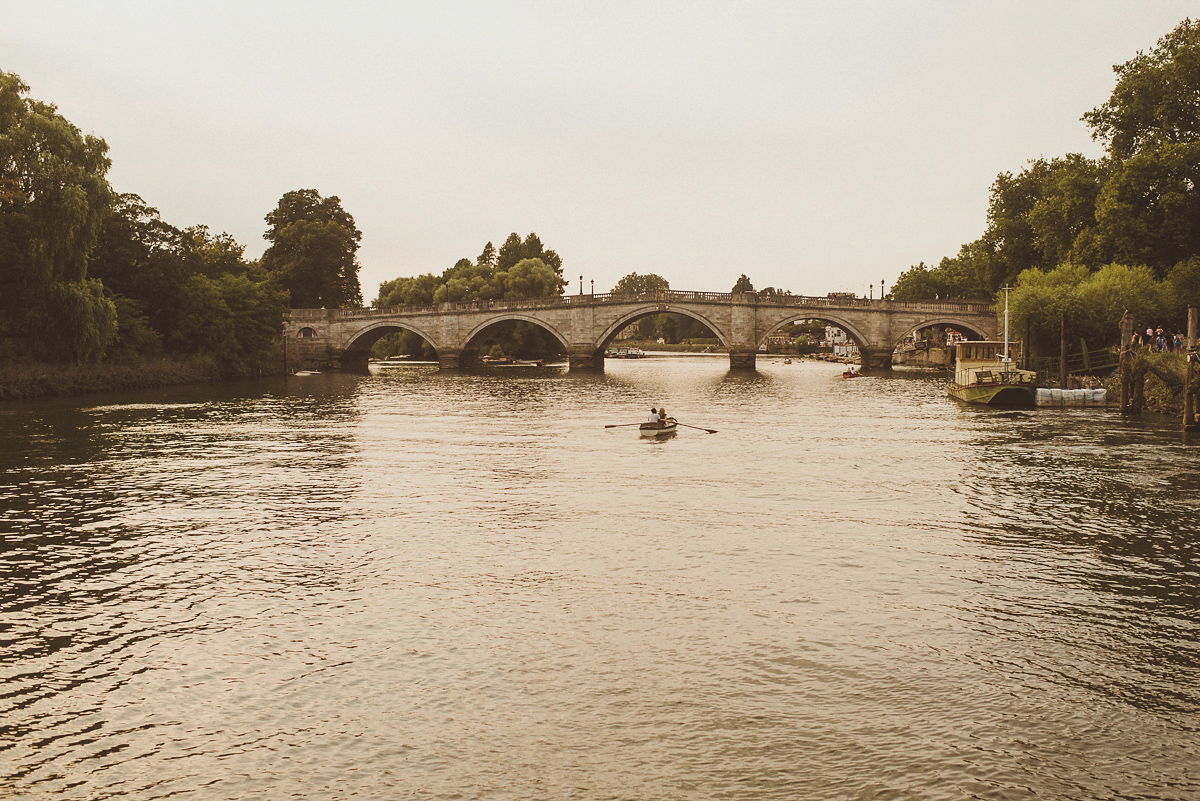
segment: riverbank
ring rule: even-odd
[[[1186,373],[1186,355],[1181,353],[1138,353],[1133,356],[1133,372],[1144,374],[1144,411],[1169,415],[1182,415],[1184,402],[1183,391]],[[1121,372],[1118,368],[1106,377],[1104,383],[1109,399],[1115,401],[1120,397],[1121,383]]]
[[[18,362],[0,366],[0,401],[24,400],[105,392],[155,388],[169,386],[211,382],[230,379],[283,374],[278,364],[269,369],[256,366],[249,369],[232,370],[206,358],[163,358],[133,361],[79,365],[33,362]]]
[[[697,343],[699,344],[687,343],[670,344],[666,343],[661,344],[651,341],[639,341],[627,340],[621,342],[620,345],[614,344],[610,346],[611,349],[624,348],[638,348],[644,351],[650,351],[680,353],[727,353],[727,349],[719,344]]]

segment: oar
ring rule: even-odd
[[[640,421],[639,423],[623,424],[608,424],[604,426],[605,428],[622,427],[636,425],[641,425]]]
[[[718,433],[717,430],[698,427],[685,424],[677,422],[677,425],[685,427],[692,428],[703,431],[709,434]]]

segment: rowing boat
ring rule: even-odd
[[[639,428],[641,436],[650,437],[659,436],[674,432],[678,424],[675,418],[669,416],[665,421],[653,422],[645,422],[640,424]]]

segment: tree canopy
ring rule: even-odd
[[[1134,58],[1113,68],[1119,79],[1107,102],[1082,116],[1091,128],[1094,139],[1104,143],[1111,158],[1122,160],[1144,153],[1157,151],[1172,145],[1200,141],[1200,109],[1197,102],[1197,92],[1200,88],[1200,21],[1193,22],[1189,18],[1180,23],[1174,30],[1161,38],[1149,53],[1138,52]]]
[[[244,248],[227,233],[214,234],[203,224],[180,229],[161,220],[158,211],[135,194],[120,194],[105,219],[90,264],[92,275],[99,279],[118,310],[117,354],[123,356],[149,355],[161,352],[208,356],[227,369],[238,370],[271,357],[276,347],[287,300],[282,290],[268,282],[259,265],[244,258]]]
[[[87,277],[88,259],[113,196],[105,176],[110,165],[104,140],[85,134],[58,113],[55,106],[25,97],[29,89],[15,74],[0,72],[0,264],[0,335],[29,337],[36,353],[46,358],[85,361],[99,359],[116,334],[116,308],[104,295],[99,283]]]
[[[1032,161],[1017,173],[1002,172],[991,186],[986,230],[980,238],[964,245],[956,256],[945,258],[934,268],[920,264],[903,273],[892,288],[892,298],[911,300],[939,297],[992,297],[1003,284],[1029,280],[1026,270],[1052,271],[1066,264],[1091,274],[1113,264],[1146,267],[1154,279],[1164,281],[1176,266],[1200,255],[1200,73],[1200,24],[1186,19],[1158,42],[1155,48],[1113,68],[1119,80],[1106,103],[1083,115],[1095,139],[1105,144],[1106,157],[1095,161],[1078,154]]]
[[[733,293],[751,293],[755,291],[754,286],[745,274],[741,274],[730,291]]]
[[[1015,330],[1022,331],[1028,319],[1034,348],[1043,352],[1055,352],[1060,338],[1062,315],[1066,313],[1073,337],[1087,341],[1093,347],[1115,341],[1118,323],[1128,309],[1142,325],[1163,325],[1179,310],[1170,283],[1157,279],[1149,268],[1111,264],[1094,271],[1080,265],[1063,264],[1050,271],[1030,269],[1020,275],[1010,295],[1010,313]]]
[[[653,273],[640,275],[636,272],[632,272],[619,280],[612,290],[612,294],[637,294],[650,293],[662,290],[669,290],[669,282],[665,278]]]
[[[355,307],[363,305],[358,275],[359,266],[356,255],[362,235],[350,214],[344,210],[338,197],[323,198],[315,188],[289,191],[282,196],[276,209],[265,217],[269,227],[263,237],[272,243],[262,257],[263,267],[276,284],[290,293],[290,303],[293,308],[339,307]]]
[[[510,234],[498,251],[489,240],[476,260],[462,258],[440,275],[428,273],[412,277],[400,277],[382,283],[373,305],[379,307],[431,305],[452,302],[549,297],[562,295],[566,282],[563,278],[562,258],[554,251],[546,248],[536,233],[530,233],[523,238],[515,232]],[[486,349],[493,346],[510,355],[535,358],[557,354],[562,344],[542,328],[528,323],[517,321],[502,325],[484,335],[479,344]],[[379,345],[387,354],[404,353],[422,356],[424,349],[420,338],[410,332],[391,337]]]
[[[489,240],[477,260],[462,258],[439,276],[429,273],[411,277],[401,277],[382,283],[373,305],[380,307],[423,305],[481,300],[561,296],[566,283],[562,274],[562,259],[555,251],[546,249],[536,233],[530,233],[523,239],[518,233],[511,233],[498,251]]]

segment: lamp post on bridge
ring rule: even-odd
[[[580,285],[579,294],[582,295],[583,280],[583,276],[581,274],[579,277]]]

